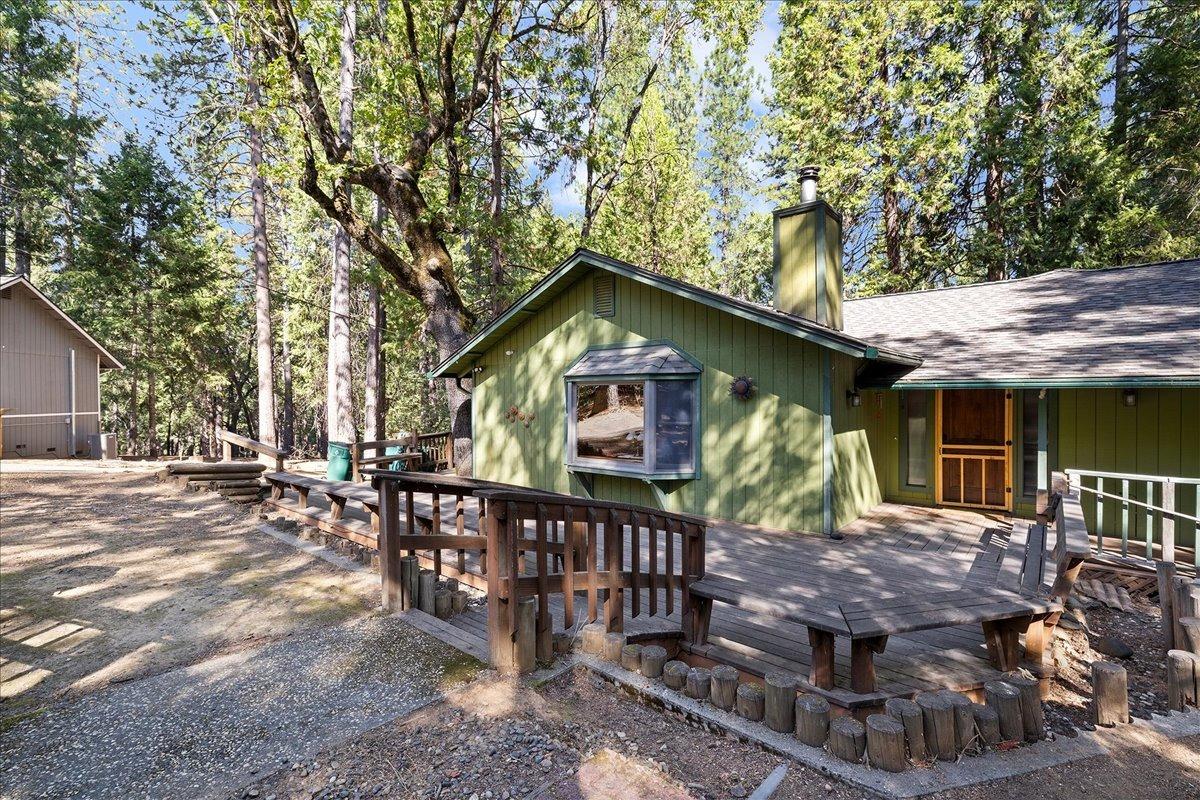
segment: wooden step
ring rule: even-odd
[[[266,469],[265,465],[251,461],[230,461],[228,462],[183,462],[167,465],[166,472],[171,475],[214,474],[233,473],[261,473]]]

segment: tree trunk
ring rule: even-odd
[[[1116,0],[1116,10],[1114,52],[1114,88],[1112,129],[1114,142],[1122,146],[1126,140],[1128,117],[1129,27],[1130,0]]]
[[[985,19],[981,24],[980,37],[981,60],[984,78],[989,87],[989,95],[986,105],[984,142],[986,170],[984,192],[984,218],[989,239],[985,258],[987,271],[986,278],[989,282],[1005,279],[1004,250],[1003,187],[1003,166],[1001,162],[1000,107],[1000,91],[997,84],[999,73],[996,51],[995,33],[991,28],[991,22]]]
[[[489,213],[491,221],[490,252],[490,273],[491,309],[493,314],[498,314],[503,310],[504,300],[502,289],[504,278],[500,228],[503,193],[503,152],[502,99],[500,79],[500,61],[498,55],[493,58],[491,74],[491,91],[492,99],[490,141],[491,157],[491,193]]]
[[[252,199],[252,226],[255,285],[256,351],[258,390],[258,440],[274,447],[278,440],[276,426],[273,363],[273,333],[272,329],[265,178],[261,173],[263,158],[263,143],[261,131],[257,125],[251,123],[248,128],[252,177],[251,189]],[[251,102],[257,107],[261,102],[257,81],[251,76],[248,83]]]
[[[288,332],[285,324],[282,342],[281,358],[282,362],[281,368],[283,388],[282,393],[283,406],[281,439],[280,447],[289,453],[295,448],[295,414],[290,346]]]
[[[379,287],[373,283],[368,287],[368,322],[369,326],[366,347],[366,390],[364,396],[364,439],[368,441],[380,440],[386,437],[385,428],[385,372],[382,354],[382,341],[385,324],[385,314],[381,299]]]
[[[881,129],[882,212],[883,218],[885,251],[889,271],[894,275],[899,276],[903,275],[903,269],[901,249],[901,230],[899,200],[896,185],[896,176],[889,149],[892,145],[893,132],[890,117],[891,111],[885,98],[885,107],[880,109]],[[890,82],[890,69],[886,45],[880,47],[878,76],[884,97],[887,98]]]
[[[14,275],[29,278],[31,274],[31,237],[25,219],[24,210],[21,205],[22,201],[18,199],[14,207],[13,220],[13,243],[15,270]]]
[[[355,441],[352,399],[351,353],[349,321],[350,301],[350,236],[340,223],[335,222],[333,241],[333,256],[328,337],[327,405],[326,418],[329,440],[347,443]],[[349,147],[352,142],[353,94],[356,24],[356,0],[346,0],[343,6],[341,24],[339,101],[339,136],[344,146]],[[349,196],[350,186],[338,187]]]

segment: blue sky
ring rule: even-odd
[[[100,88],[105,105],[107,150],[127,132],[134,132],[144,139],[157,138],[160,151],[169,163],[174,163],[164,136],[173,126],[170,120],[165,120],[166,107],[150,85],[133,72],[110,60],[101,58],[91,64],[92,78]],[[152,13],[135,2],[119,2],[112,5],[113,35],[120,40],[117,44],[124,52],[149,59],[157,51],[151,37],[143,28],[151,19]],[[765,3],[762,23],[752,41],[748,61],[761,79],[752,99],[754,112],[761,117],[765,112],[763,92],[771,85],[767,57],[779,36],[778,3],[772,0]],[[561,215],[579,214],[582,210],[581,195],[576,185],[568,183],[569,165],[564,164],[546,183],[554,210]],[[692,46],[697,75],[712,45],[695,36]],[[770,207],[764,192],[748,197],[754,210],[764,210]],[[760,150],[766,143],[760,142]]]

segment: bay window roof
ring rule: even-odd
[[[566,378],[625,377],[660,377],[672,375],[695,375],[701,371],[701,367],[687,355],[666,342],[649,342],[645,343],[588,349],[565,373]]]

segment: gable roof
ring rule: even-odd
[[[922,353],[923,363],[889,385],[917,388],[968,386],[1036,387],[1081,386],[1200,385],[1200,258],[1096,270],[1062,269],[1027,278],[857,299],[843,303],[846,332],[901,350]]]
[[[64,322],[99,351],[102,367],[108,369],[124,369],[123,364],[97,340],[85,330],[72,318],[40,290],[25,276],[6,276],[0,279],[0,290],[6,290],[18,286],[28,290],[39,302]]]
[[[590,270],[601,269],[665,291],[853,356],[911,367],[921,364],[920,358],[898,350],[876,347],[866,341],[792,314],[727,296],[658,274],[580,247],[506,310],[491,320],[465,344],[430,372],[429,378],[463,376],[470,370],[473,360],[483,355],[505,335],[535,314],[555,297]]]

